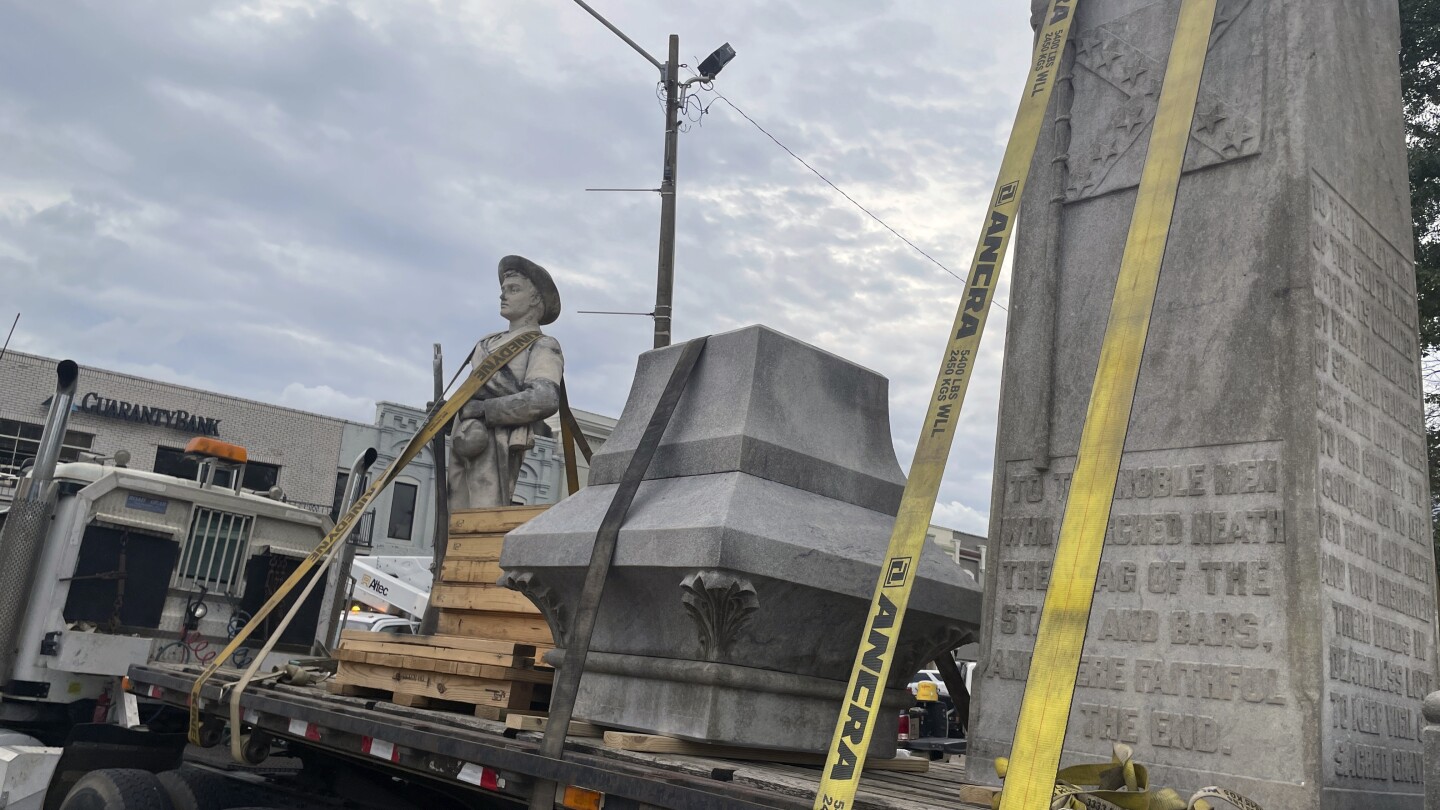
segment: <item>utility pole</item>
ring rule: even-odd
[[[659,190],[662,202],[658,257],[656,302],[654,313],[654,349],[671,345],[676,217],[676,179],[678,160],[678,134],[679,118],[687,88],[694,83],[711,81],[736,54],[727,42],[704,60],[694,78],[681,82],[679,78],[679,35],[669,35],[667,59],[663,64],[583,0],[574,1],[661,71],[664,86],[666,120],[662,180]],[[600,190],[640,190],[636,189],[595,189]]]
[[[661,201],[661,223],[660,227],[656,301],[654,313],[654,348],[662,348],[671,345],[671,330],[674,269],[676,214],[676,177],[678,154],[678,123],[680,107],[679,60],[679,46],[678,35],[671,34],[669,38],[667,59],[665,66],[666,121],[663,171],[660,189]]]

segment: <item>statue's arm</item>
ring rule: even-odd
[[[559,408],[559,383],[563,373],[563,356],[558,341],[551,337],[541,337],[532,349],[522,390],[514,394],[484,400],[484,417],[487,424],[499,426],[528,424],[553,415]]]

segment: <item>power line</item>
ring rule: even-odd
[[[723,101],[784,151],[853,205],[914,250],[944,271],[963,283],[965,279],[951,270],[944,264],[901,233],[838,186],[812,165],[793,151],[759,123],[722,94],[717,91],[711,90],[719,100]],[[1008,308],[996,301],[995,305],[1008,313]]]

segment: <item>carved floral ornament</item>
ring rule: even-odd
[[[723,572],[710,570],[694,572],[684,578],[680,584],[683,605],[697,627],[703,658],[709,661],[717,661],[728,656],[741,631],[749,624],[759,605],[755,588],[748,580]]]
[[[501,586],[517,591],[529,599],[541,612],[552,632],[557,646],[565,647],[568,634],[568,628],[565,623],[565,611],[559,599],[550,587],[537,579],[534,572],[509,571],[504,574],[497,583]]]

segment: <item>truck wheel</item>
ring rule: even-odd
[[[224,810],[253,801],[255,797],[252,792],[244,790],[245,786],[222,776],[192,767],[187,767],[160,773],[158,778],[169,799],[172,810]]]
[[[147,771],[136,769],[101,769],[87,773],[74,785],[60,805],[59,810],[173,810],[168,795],[156,775]]]

